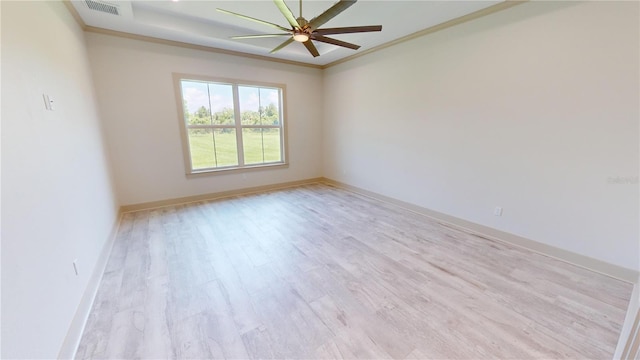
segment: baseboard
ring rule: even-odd
[[[620,359],[627,360],[631,360],[638,359],[640,355],[640,310],[637,311],[634,323],[625,346],[623,354]]]
[[[401,207],[405,209],[428,217],[442,224],[482,237],[516,246],[621,280],[634,283],[634,289],[614,358],[630,359],[638,354],[640,343],[640,312],[638,299],[640,295],[640,276],[639,272],[522,237],[465,220],[360,188],[328,178],[320,177],[308,179],[220,192],[164,200],[124,206],[120,207],[116,222],[113,227],[108,241],[104,246],[91,278],[79,305],[58,357],[62,359],[73,359],[78,346],[112,248],[123,213],[150,209],[194,202],[258,193],[316,183],[323,183]]]
[[[101,251],[99,257],[77,309],[66,336],[58,355],[58,359],[74,359],[78,347],[96,295],[105,269],[113,247],[121,221],[122,212],[119,210],[114,224],[108,238]]]
[[[464,231],[483,237],[521,247],[551,257],[615,278],[635,284],[639,275],[638,271],[622,267],[546,244],[449,215],[396,199],[324,177],[310,179],[218,192],[163,200],[123,206],[119,209],[121,213],[131,212],[194,202],[218,199],[235,196],[245,195],[315,183],[323,183],[331,185],[395,205],[431,218],[447,226],[452,226]]]
[[[639,354],[638,349],[640,345],[640,277],[637,283],[635,284],[623,326],[620,333],[619,339],[613,359],[618,359],[627,360],[638,359]]]
[[[192,196],[168,199],[164,200],[129,205],[121,206],[120,211],[122,213],[153,209],[163,207],[189,203],[203,201],[212,200],[235,196],[245,195],[273,190],[288,188],[292,187],[321,182],[324,179],[320,177],[289,182],[266,185],[254,187],[218,192]]]
[[[475,235],[517,246],[547,256],[621,280],[632,283],[636,283],[639,272],[622,267],[546,244],[465,220],[383,195],[363,189],[331,179],[323,178],[324,183],[331,185],[392,204],[431,218],[444,225],[451,226]]]
[[[630,360],[640,358],[640,276],[639,272],[552,246],[455,217],[363,189],[331,179],[323,178],[321,182],[398,206],[433,219],[446,226],[450,226],[475,235],[513,245],[581,267],[599,273],[634,284],[634,288],[615,352],[614,359]]]

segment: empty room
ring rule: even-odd
[[[580,359],[638,359],[640,343],[640,3],[633,1],[336,1],[55,0],[1,2],[1,358],[6,359]]]

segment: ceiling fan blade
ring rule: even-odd
[[[296,19],[291,11],[287,6],[284,0],[274,0],[274,2],[280,11],[284,16],[292,27],[295,29],[300,28],[300,27]]]
[[[241,18],[259,23],[276,28],[280,30],[286,31],[290,31],[291,29],[286,28],[276,24],[265,21],[251,17],[233,12],[217,8],[216,11],[236,16]]]
[[[284,33],[280,34],[263,34],[251,35],[235,36],[229,37],[232,39],[242,39],[261,38],[277,37],[282,36],[291,36],[291,33]]]
[[[335,39],[323,36],[318,34],[314,34],[313,36],[312,34],[312,39],[322,42],[335,45],[352,49],[356,50],[360,48],[360,46],[355,44],[350,43]]]
[[[326,35],[337,34],[352,33],[369,32],[382,31],[382,25],[377,25],[375,26],[360,26],[350,27],[328,28],[318,29],[314,31],[314,34]]]
[[[280,50],[290,44],[294,41],[293,38],[290,38],[288,39],[280,45],[272,50],[270,53],[274,53]]]
[[[314,30],[327,22],[351,6],[355,4],[357,0],[341,0],[335,4],[320,15],[314,18],[309,22],[309,26]]]
[[[306,42],[303,42],[304,45],[307,49],[313,56],[313,57],[317,57],[320,55],[314,44],[313,44],[311,40],[307,40]]]

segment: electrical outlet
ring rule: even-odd
[[[502,214],[503,210],[502,207],[495,207],[494,212],[494,216],[502,216]]]
[[[45,105],[45,109],[51,111],[55,110],[54,107],[54,100],[47,94],[43,94],[43,98]]]
[[[74,271],[76,276],[80,275],[79,274],[78,259],[76,259],[73,261],[73,265]]]

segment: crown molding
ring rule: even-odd
[[[84,31],[149,42],[192,49],[259,60],[318,69],[326,69],[358,58],[381,50],[389,47],[427,35],[507,9],[527,2],[530,0],[508,0],[500,3],[474,12],[416,32],[371,48],[350,56],[334,61],[324,65],[318,65],[297,61],[280,59],[261,55],[251,54],[239,51],[228,50],[209,46],[191,44],[179,41],[170,40],[95,27],[86,25],[73,5],[70,0],[63,0],[63,2],[78,24]]]
[[[530,0],[508,0],[503,2],[451,20],[416,32],[363,51],[358,53],[332,62],[322,66],[322,69],[326,69],[336,65],[344,63],[398,44],[440,31],[445,29],[498,12],[529,1]]]
[[[70,0],[63,0],[62,2],[73,17],[78,25],[84,30],[86,30],[87,25],[86,24],[83,20],[80,15],[72,4]]]
[[[244,57],[245,58],[253,59],[306,67],[318,69],[322,69],[323,66],[296,61],[282,59],[236,51],[201,45],[192,44],[179,41],[170,40],[147,36],[134,34],[90,26],[86,26],[84,31],[89,32],[103,34],[136,40],[185,48],[221,54]]]

